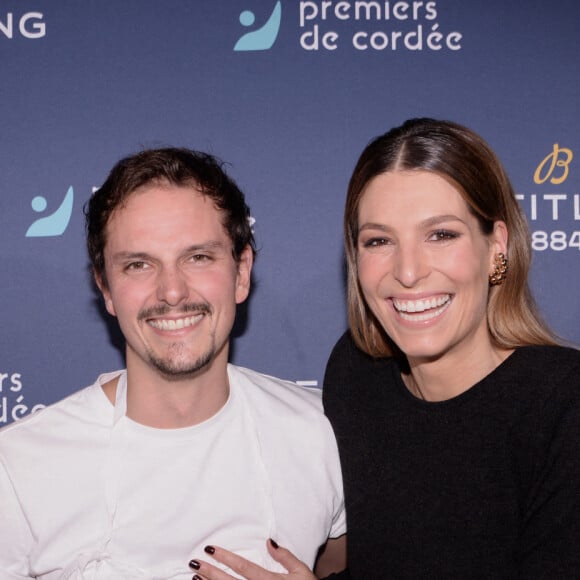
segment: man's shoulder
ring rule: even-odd
[[[231,389],[237,400],[242,400],[246,412],[253,417],[255,427],[260,435],[264,454],[275,464],[281,460],[288,461],[287,449],[303,449],[300,462],[305,469],[311,469],[322,461],[337,466],[338,454],[334,435],[329,422],[323,411],[321,391],[238,366],[228,365],[228,371]]]
[[[59,431],[65,431],[76,424],[81,423],[86,425],[107,411],[108,402],[100,386],[123,371],[116,371],[100,375],[93,384],[80,389],[60,400],[18,420],[0,429],[0,444],[5,445],[15,442],[47,438]]]
[[[256,404],[260,404],[258,400],[291,413],[298,413],[302,415],[311,413],[322,415],[321,389],[303,386],[291,381],[272,376],[246,368],[230,364],[227,369],[232,384],[241,388],[245,396],[251,399],[256,399]]]

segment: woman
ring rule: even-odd
[[[580,578],[580,351],[561,346],[539,317],[527,284],[531,255],[528,230],[505,171],[487,143],[460,124],[416,118],[372,141],[360,156],[349,185],[345,213],[345,241],[348,269],[349,332],[336,344],[327,367],[323,394],[326,411],[334,427],[341,455],[348,522],[348,565],[353,579]],[[284,553],[297,578],[312,578]],[[251,569],[245,577],[254,579],[280,577]]]
[[[324,391],[325,409],[333,424],[341,452],[349,532],[349,565],[353,578],[580,578],[580,353],[559,346],[538,315],[526,283],[531,256],[528,230],[505,171],[487,144],[470,130],[452,123],[421,119],[409,121],[372,142],[361,155],[350,182],[345,211],[345,241],[348,265],[349,319],[351,334],[340,339],[328,363]]]

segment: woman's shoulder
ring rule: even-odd
[[[374,358],[357,347],[351,335],[350,331],[346,331],[339,339],[333,348],[327,363],[324,381],[325,385],[338,383],[351,382],[355,379],[382,375],[395,364],[393,359],[389,357],[383,358]]]
[[[534,345],[520,347],[515,351],[516,356],[512,358],[510,366],[527,375],[535,376],[537,372],[541,376],[548,377],[548,376],[564,378],[568,376],[580,380],[580,374],[577,373],[580,369],[580,350],[571,347],[555,345]]]
[[[570,406],[580,408],[580,350],[563,346],[521,346],[505,361],[496,377],[501,390],[519,400],[525,409],[530,405],[539,409],[555,407]]]

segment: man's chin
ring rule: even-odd
[[[162,360],[150,360],[150,362],[159,374],[167,381],[176,382],[189,380],[198,376],[204,372],[214,359],[214,353],[210,352],[195,361],[181,362]]]

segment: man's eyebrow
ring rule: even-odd
[[[210,240],[203,243],[198,244],[194,244],[186,248],[183,253],[189,253],[199,251],[219,249],[225,248],[224,242],[219,240]]]
[[[203,251],[219,250],[225,248],[225,244],[221,241],[217,240],[210,240],[206,242],[189,246],[183,250],[182,254],[186,254]],[[113,260],[116,261],[144,260],[153,259],[152,255],[146,252],[137,252],[121,251],[113,254]]]
[[[112,257],[113,261],[117,261],[142,260],[146,260],[152,258],[149,254],[142,252],[133,252],[122,251],[115,253]]]

